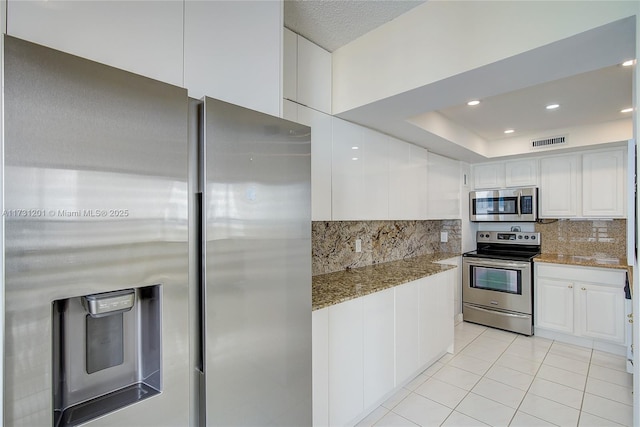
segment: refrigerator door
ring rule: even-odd
[[[7,36],[4,40],[4,108],[5,272],[5,346],[4,424],[14,426],[88,425],[185,426],[189,421],[188,261],[187,116],[188,98],[185,90]]]
[[[311,425],[311,254],[310,131],[308,127],[205,97],[203,105],[203,211],[205,283],[204,289],[206,305],[204,310],[206,426],[247,426],[251,425],[298,426]]]

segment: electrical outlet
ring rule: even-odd
[[[355,242],[355,252],[358,253],[362,251],[361,244],[361,239],[356,239]]]
[[[443,242],[448,242],[448,232],[444,231],[443,230],[440,234],[440,241]]]

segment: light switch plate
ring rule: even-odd
[[[448,232],[444,231],[443,231],[441,232],[440,233],[440,241],[443,242],[448,242]]]

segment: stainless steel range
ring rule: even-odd
[[[540,253],[540,234],[529,232],[478,231],[476,236],[477,250],[463,254],[463,316],[466,321],[533,336],[533,258]]]

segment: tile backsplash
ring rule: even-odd
[[[435,220],[413,221],[396,220],[398,221],[313,221],[312,226],[312,274],[317,275],[380,263],[437,252],[461,253],[461,220]],[[440,242],[440,234],[443,230],[448,233],[448,242],[444,243]],[[355,252],[355,240],[360,238],[362,251]]]
[[[541,233],[542,253],[589,256],[612,257],[626,259],[626,220],[622,219],[610,220],[575,220],[562,219],[548,224],[535,224],[535,230]]]

